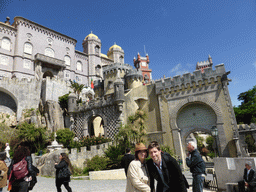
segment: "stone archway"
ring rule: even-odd
[[[230,156],[227,154],[223,154],[227,152],[223,150],[226,148],[227,144],[228,143],[226,138],[225,133],[223,126],[223,121],[222,114],[218,106],[213,102],[204,97],[190,97],[186,99],[184,99],[179,102],[174,106],[169,106],[169,108],[173,110],[170,111],[170,126],[172,131],[174,143],[174,147],[177,154],[182,157],[184,158],[185,156],[185,137],[192,131],[197,129],[198,130],[205,130],[210,131],[210,128],[215,125],[217,128],[219,132],[219,135],[217,139],[218,140],[222,142],[218,142],[218,147],[220,154],[220,156]],[[216,118],[215,124],[213,122],[209,124],[206,128],[202,126],[198,126],[198,124],[194,124],[197,126],[191,126],[184,130],[184,129],[178,127],[178,123],[177,122],[178,116],[183,109],[186,109],[187,106],[192,105],[197,105],[199,104],[203,106],[204,106],[210,110],[211,110],[210,114],[215,114]]]
[[[12,113],[17,113],[18,107],[18,103],[16,98],[13,94],[6,90],[2,88],[0,88],[0,112],[2,112],[6,113],[6,112],[11,114]]]
[[[89,121],[88,122],[88,130],[89,136],[95,136],[97,137],[101,135],[104,135],[104,123],[103,119],[99,116],[94,116],[96,117],[91,117]]]
[[[52,72],[51,71],[47,71],[43,74],[43,78],[45,78],[49,76],[51,78],[53,78],[54,77]]]

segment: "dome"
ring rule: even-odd
[[[90,38],[94,38],[98,39],[98,36],[94,34],[91,32],[90,34],[85,37],[85,39]]]
[[[116,42],[114,45],[109,48],[109,52],[110,51],[113,49],[117,49],[122,50],[122,48],[120,46],[116,45]]]
[[[102,53],[101,52],[101,57],[108,58],[108,56]]]

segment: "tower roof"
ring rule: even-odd
[[[115,42],[114,45],[113,45],[109,48],[109,52],[110,51],[114,49],[117,49],[122,50],[122,49],[118,44],[117,46]]]
[[[85,39],[92,38],[99,39],[97,35],[93,34],[91,30],[91,33],[86,36]]]

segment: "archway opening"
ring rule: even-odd
[[[0,112],[12,114],[12,113],[16,113],[17,111],[17,106],[16,102],[12,96],[5,92],[1,91],[0,92]]]
[[[213,146],[216,150],[217,148],[217,144],[216,146],[215,140],[211,135],[211,128],[216,125],[217,121],[217,117],[214,111],[210,106],[200,102],[192,102],[194,103],[189,103],[181,108],[178,113],[176,121],[177,125],[177,126],[181,131],[180,130],[181,138],[181,142],[184,154],[184,155],[187,154],[187,142],[191,140],[196,141],[198,144],[198,148],[200,153],[204,156],[206,161],[210,158],[208,156],[212,157],[216,156],[214,152],[217,152],[212,148]],[[206,144],[210,142],[212,144]],[[197,142],[200,141],[199,143]]]
[[[104,127],[103,129],[104,124],[103,120],[100,116],[96,116],[96,117],[91,118],[89,122],[88,128],[88,132],[89,136],[94,136],[98,137],[99,136],[103,136],[104,134]]]
[[[48,71],[47,71],[43,74],[43,78],[46,78],[48,75],[52,80],[53,76],[52,72]]]

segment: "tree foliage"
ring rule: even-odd
[[[85,86],[84,84],[80,84],[74,81],[70,80],[71,86],[70,86],[73,90],[76,95],[77,93],[78,100],[80,95],[80,94],[82,90]]]
[[[256,86],[252,87],[254,88],[248,90],[248,91],[240,93],[238,96],[238,100],[241,101],[241,105],[237,106],[239,107],[234,107],[234,110],[236,118],[238,124],[245,124],[256,123]]]
[[[120,146],[123,147],[123,151],[126,147],[131,147],[135,145],[137,143],[143,143],[145,142],[145,138],[144,137],[146,134],[145,120],[147,116],[145,112],[141,110],[139,110],[133,115],[128,117],[128,124],[126,125],[122,125],[119,129],[119,131],[115,138],[116,138],[117,144],[118,142]]]
[[[28,146],[30,147],[31,152],[37,152],[40,150],[45,148],[49,138],[46,128],[40,128],[35,127],[35,124],[30,124],[26,122],[23,123],[17,126],[18,130],[18,135],[17,137],[20,143],[24,143]]]
[[[11,128],[5,124],[4,123],[0,123],[0,149],[2,152],[5,148],[5,143],[10,143],[12,139],[16,137],[17,136],[17,132],[16,129],[12,128]]]
[[[57,142],[61,143],[66,148],[70,148],[70,145],[73,140],[75,136],[74,132],[71,131],[67,128],[63,128],[65,129],[61,129],[56,132],[57,136],[56,138]]]

